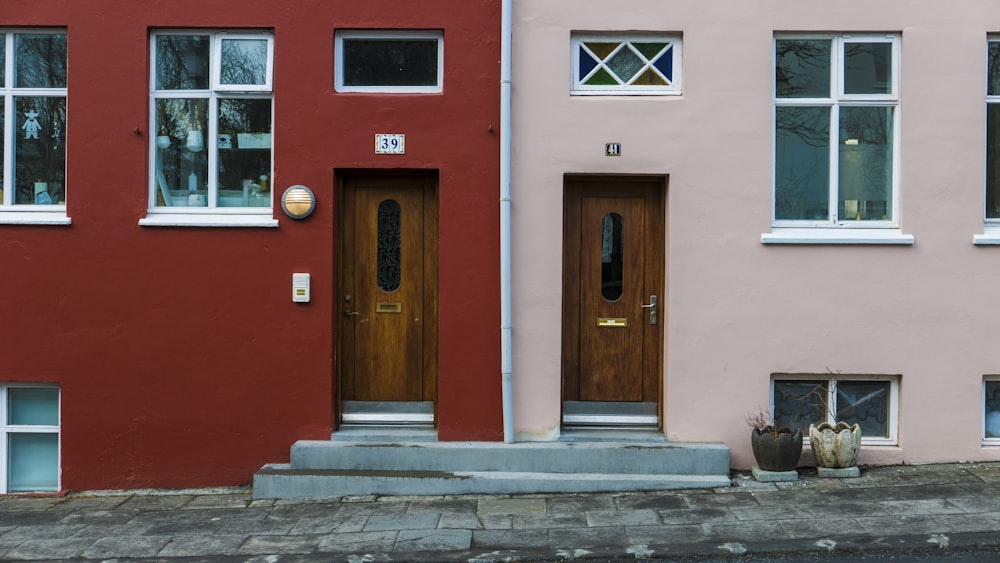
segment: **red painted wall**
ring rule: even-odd
[[[334,299],[336,210],[334,169],[439,169],[440,265],[439,437],[443,440],[501,440],[499,296],[499,0],[372,1],[174,0],[2,0],[0,27],[49,26],[68,29],[67,204],[72,226],[0,226],[0,381],[55,382],[62,387],[62,485],[65,490],[248,484],[254,471],[266,462],[287,461],[294,440],[329,438],[333,415]],[[292,221],[275,206],[278,229],[139,227],[148,198],[148,34],[152,28],[273,28],[275,39],[274,86],[274,189],[304,183],[318,196],[315,213],[303,222]],[[444,29],[444,93],[419,95],[342,94],[332,91],[334,30],[341,28]],[[406,133],[406,156],[374,156],[372,139],[375,132]],[[291,303],[291,273],[312,273],[312,303]]]

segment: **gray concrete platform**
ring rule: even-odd
[[[814,470],[802,469],[796,482],[759,483],[746,473],[735,474],[729,487],[667,491],[572,494],[386,496],[348,496],[317,501],[253,500],[250,489],[76,493],[64,496],[0,497],[0,561],[256,561],[272,563],[332,561],[560,561],[571,559],[723,558],[742,554],[896,552],[902,554],[1000,545],[1000,463],[959,464],[864,468],[856,479],[820,479]]]

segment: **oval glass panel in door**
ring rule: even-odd
[[[620,298],[623,292],[623,218],[616,213],[611,213],[604,216],[602,227],[601,260],[602,265],[601,272],[601,286],[602,296],[609,301],[614,301]]]
[[[387,292],[395,291],[400,287],[401,275],[400,251],[401,245],[401,211],[399,203],[393,200],[384,200],[379,204],[378,211],[377,271],[378,285],[381,290]]]

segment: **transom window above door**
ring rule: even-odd
[[[443,63],[444,47],[443,32],[436,30],[338,30],[336,36],[335,90],[339,92],[404,93],[441,93],[443,88]]]
[[[648,95],[681,94],[680,69],[681,45],[680,36],[668,35],[575,35],[571,38],[572,70],[571,93],[581,95],[624,95],[635,94]]]

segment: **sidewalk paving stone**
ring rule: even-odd
[[[377,515],[370,517],[364,527],[363,531],[409,530],[427,530],[436,529],[440,520],[440,513],[423,513],[425,514],[407,515]]]
[[[309,554],[316,551],[324,535],[279,536],[273,535],[263,535],[261,536],[250,536],[238,550],[239,554],[258,555],[285,554]]]
[[[572,512],[570,513],[554,513],[518,514],[512,515],[512,525],[513,529],[544,529],[567,528],[580,528],[588,526],[587,517],[586,513],[580,513]]]
[[[472,532],[472,544],[474,548],[491,550],[498,549],[535,549],[549,546],[549,531],[545,529],[509,529],[507,530],[477,530]]]
[[[586,513],[586,525],[590,527],[615,526],[652,526],[662,524],[659,513],[655,510],[649,509],[639,509],[637,510],[609,511],[595,511]]]
[[[600,527],[594,528],[550,529],[549,534],[550,546],[555,549],[606,547],[622,547],[626,544],[625,527]]]
[[[407,553],[414,552],[430,551],[435,552],[468,550],[471,546],[472,531],[452,529],[453,530],[401,530],[397,537],[394,551]]]
[[[394,546],[396,537],[399,532],[395,531],[382,531],[378,532],[359,532],[328,535],[321,539],[317,549],[322,552],[355,553],[376,553],[381,552],[386,553],[391,552]]]
[[[344,517],[339,515],[328,518],[319,518],[311,517],[303,518],[296,522],[289,531],[289,535],[300,535],[323,534],[338,533],[361,532],[367,522],[369,517],[367,515],[359,514],[357,515]]]
[[[480,514],[513,514],[544,513],[546,510],[546,503],[544,498],[514,498],[510,499],[498,498],[496,499],[490,498],[478,500],[477,512]]]
[[[35,539],[24,541],[9,551],[4,557],[8,559],[33,560],[54,560],[76,558],[94,543],[95,539],[85,539],[74,538],[70,539]]]
[[[192,536],[173,539],[164,546],[158,555],[162,557],[204,557],[216,555],[235,555],[248,538],[247,534],[214,535]]]
[[[696,524],[680,525],[642,526],[630,526],[625,528],[625,535],[629,544],[658,544],[687,543],[700,541],[705,537],[705,533],[701,526]]]
[[[81,553],[81,557],[88,558],[104,559],[130,557],[128,558],[153,557],[171,541],[171,536],[152,536],[116,535],[97,539],[91,546]]]

